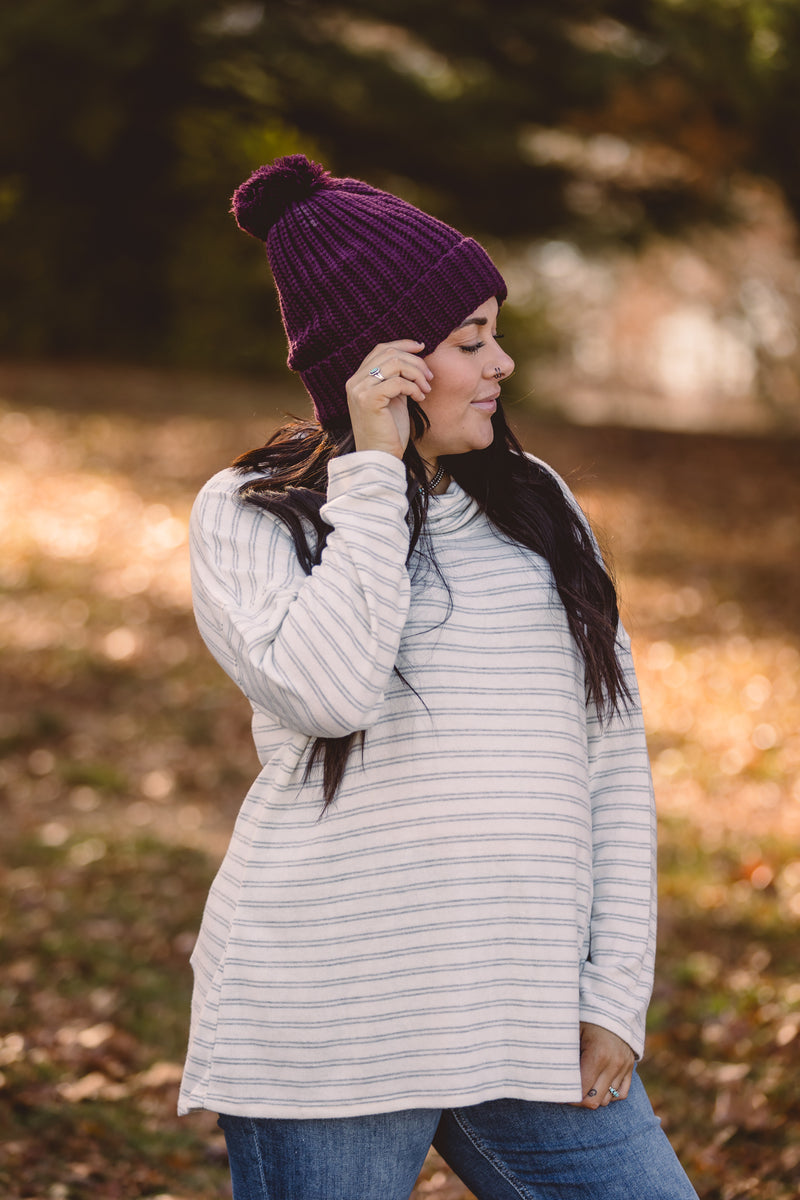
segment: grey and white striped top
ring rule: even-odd
[[[651,782],[639,704],[602,727],[586,704],[583,668],[545,560],[501,537],[457,484],[431,500],[428,530],[446,586],[420,556],[407,568],[405,473],[402,463],[381,452],[358,452],[332,462],[324,518],[333,528],[319,566],[305,576],[283,524],[235,497],[243,477],[227,469],[210,480],[197,497],[190,524],[195,613],[203,639],[252,704],[254,738],[263,768],[244,801],[226,857],[212,886],[193,958],[195,981],[190,1039],[179,1112],[199,1108],[250,1116],[316,1117],[471,1104],[494,1098],[580,1100],[579,1020],[612,1029],[641,1054],[655,943],[655,837]],[[366,729],[363,751],[354,749],[335,805],[321,818],[320,770],[301,782],[312,739]],[[628,638],[620,633],[620,651],[636,698]]]

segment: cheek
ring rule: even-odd
[[[424,408],[432,428],[447,428],[464,419],[467,409],[463,394],[450,389],[434,389],[427,398]]]
[[[467,356],[462,356],[461,361],[451,356],[437,362],[434,354],[427,362],[433,372],[432,389],[426,401],[426,407],[442,407],[462,401],[471,395],[475,386],[476,369]]]

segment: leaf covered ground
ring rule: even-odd
[[[246,706],[200,645],[190,614],[185,528],[192,497],[203,480],[239,451],[259,443],[286,407],[303,411],[302,395],[239,382],[141,371],[17,367],[0,370],[0,634],[3,643],[0,729],[3,838],[0,970],[0,1194],[8,1200],[209,1200],[230,1195],[223,1141],[209,1113],[179,1120],[173,1115],[191,991],[188,958],[206,894],[240,800],[256,769]],[[793,1200],[800,1191],[800,977],[797,970],[800,881],[800,451],[796,441],[569,428],[538,423],[511,410],[526,445],[567,475],[598,526],[616,566],[640,676],[658,796],[661,838],[660,956],[643,1076],[657,1109],[703,1200]],[[463,1187],[432,1154],[414,1199],[467,1200]]]

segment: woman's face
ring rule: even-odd
[[[499,306],[496,298],[490,298],[471,314],[424,360],[432,372],[431,390],[422,406],[431,425],[415,444],[423,459],[432,467],[440,455],[460,454],[487,447],[492,443],[494,434],[491,418],[496,409],[501,383],[496,377],[496,368],[500,368],[503,377],[508,377],[514,369],[514,361],[498,345],[496,326]]]

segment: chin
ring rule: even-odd
[[[482,450],[487,448],[493,443],[495,436],[495,431],[491,421],[487,421],[487,429],[476,435],[470,448],[471,450]]]
[[[486,419],[480,426],[461,431],[451,443],[443,439],[438,445],[419,446],[423,456],[429,455],[442,456],[456,456],[487,448],[494,442],[495,432],[491,419]]]
[[[473,439],[465,440],[457,445],[452,445],[442,448],[437,452],[437,456],[450,456],[450,457],[462,455],[488,448],[493,442],[493,436],[485,439]]]
[[[477,436],[473,438],[467,439],[459,450],[452,450],[448,453],[458,453],[463,454],[486,449],[491,446],[494,440],[494,430],[490,428],[489,432],[484,436]]]

